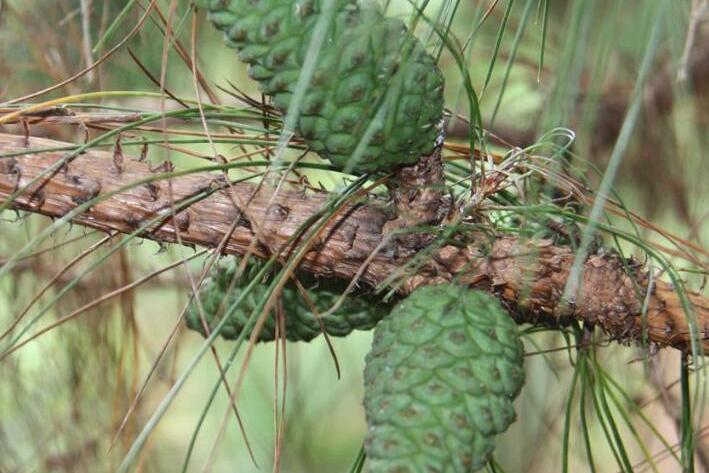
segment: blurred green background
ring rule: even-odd
[[[659,11],[662,33],[642,94],[642,109],[614,186],[628,208],[704,248],[708,236],[709,165],[705,155],[709,139],[709,46],[706,15],[696,19],[698,1],[477,0],[456,2],[432,0],[424,11],[435,22],[454,14],[448,38],[464,50],[472,83],[480,96],[482,120],[487,130],[514,146],[529,146],[559,126],[576,133],[572,151],[585,160],[591,183],[600,182],[592,167],[605,168],[620,131]],[[202,337],[181,327],[160,357],[190,293],[189,274],[197,276],[205,259],[202,255],[80,314],[0,360],[0,473],[39,472],[114,472],[135,437],[202,343]],[[240,472],[271,471],[278,462],[282,473],[347,472],[356,459],[365,430],[362,400],[362,369],[372,334],[360,333],[332,341],[342,373],[338,379],[333,359],[322,336],[308,344],[287,344],[287,377],[283,376],[274,345],[256,345],[238,396],[238,406],[258,467],[251,460],[223,387],[208,412],[187,471]],[[46,285],[50,286],[28,312],[29,318],[48,308],[38,326],[45,327],[90,302],[194,253],[191,249],[133,240],[85,275],[78,276],[107,253],[119,237],[62,273],[62,267],[105,235],[66,225],[0,278],[0,335]],[[24,96],[70,77],[109,49],[88,53],[128,2],[108,0],[4,0],[0,14],[0,102]],[[527,385],[517,403],[519,420],[499,441],[495,457],[505,472],[561,472],[564,422],[570,420],[569,461],[571,471],[591,471],[581,431],[582,417],[574,402],[565,415],[574,370],[560,334],[546,331],[527,336]],[[642,349],[611,345],[598,351],[598,363],[629,395],[608,401],[635,471],[681,471],[653,430],[673,445],[678,441],[678,353],[666,350],[648,362]],[[163,65],[164,25],[160,18],[171,18],[181,46],[190,54],[192,20],[188,2],[161,0],[140,31],[95,71],[32,101],[98,90],[160,91],[141,66],[159,79]],[[175,472],[181,469],[190,440],[218,374],[214,356],[207,353],[147,443],[134,471]],[[202,13],[196,22],[198,66],[221,101],[234,104],[230,83],[260,101],[258,91]],[[43,217],[0,213],[0,264],[18,252],[52,222]],[[614,472],[619,470],[593,407],[585,413],[597,472]],[[167,89],[181,97],[196,98],[192,73],[171,47],[165,71]],[[460,70],[446,51],[439,60],[446,77],[446,103],[452,111],[468,117]],[[81,143],[83,128],[44,122],[31,127],[34,135]],[[112,47],[134,27],[149,2],[136,1],[107,43]],[[189,154],[152,145],[148,158],[158,163],[169,157],[179,168],[200,163]],[[147,96],[128,99],[105,99],[102,104],[138,110],[161,110],[160,100]],[[120,436],[111,442],[142,383],[155,370]],[[448,135],[450,143],[465,142],[466,126],[453,119]],[[330,188],[341,181],[331,173],[310,172],[309,178]],[[411,3],[392,1],[388,13],[411,19]],[[707,422],[698,421],[700,458],[709,450]],[[416,31],[435,51],[439,43],[423,21]],[[231,344],[221,341],[215,347],[222,363],[230,356]],[[690,290],[703,285],[701,274],[684,273]],[[242,349],[228,378],[233,383],[246,354]],[[66,283],[75,284],[60,300],[52,301]],[[0,132],[22,133],[20,126],[4,126]],[[222,144],[219,150],[228,156],[236,147]],[[193,151],[209,150],[204,142],[190,146]],[[286,394],[284,418],[280,418],[284,384]],[[126,154],[140,154],[139,146],[126,148]],[[630,226],[621,219],[613,223],[622,228]],[[639,233],[655,240],[646,228]]]

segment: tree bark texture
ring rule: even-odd
[[[172,243],[179,241],[187,245],[216,248],[238,219],[236,226],[223,247],[223,253],[240,255],[252,251],[256,256],[287,255],[302,241],[291,241],[297,230],[325,204],[329,194],[282,191],[276,193],[264,184],[240,183],[228,185],[220,173],[195,173],[146,182],[158,172],[145,162],[91,149],[60,165],[67,152],[46,152],[0,157],[0,206],[59,218],[76,211],[71,219],[74,223],[102,230],[132,233],[154,218],[158,222],[139,234],[143,238]],[[644,332],[652,345],[688,349],[692,333],[678,292],[667,282],[655,280],[651,286],[647,269],[630,264],[611,251],[600,251],[590,255],[583,264],[577,292],[568,299],[561,300],[575,256],[573,248],[556,245],[547,240],[526,240],[512,236],[493,236],[481,233],[464,246],[450,245],[437,248],[412,272],[407,270],[397,289],[404,296],[419,286],[455,280],[496,294],[510,310],[517,322],[559,325],[575,320],[601,327],[610,338],[627,343],[641,341]],[[389,229],[398,216],[375,205],[352,203],[337,211],[311,243],[298,268],[321,277],[358,281],[376,287],[422,251],[410,243],[412,238],[392,238]],[[0,134],[0,153],[22,153],[30,149],[62,147],[69,144],[46,139]],[[698,346],[709,351],[709,301],[700,294],[690,293],[688,298],[696,323]],[[177,212],[173,218],[170,212],[182,201],[216,187],[217,191]],[[127,190],[116,190],[143,181]],[[648,309],[643,318],[643,305]]]

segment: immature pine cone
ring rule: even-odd
[[[419,288],[397,305],[376,328],[372,350],[367,356],[365,372],[365,408],[369,428],[365,442],[370,473],[466,473],[479,470],[487,463],[494,449],[496,435],[505,431],[515,418],[513,402],[524,382],[523,349],[516,325],[496,299],[489,294],[450,284]]]
[[[357,294],[348,295],[339,308],[331,314],[317,319],[311,307],[305,300],[296,286],[289,281],[284,288],[280,296],[285,318],[285,337],[291,341],[309,341],[321,334],[323,330],[332,336],[346,336],[354,330],[368,330],[374,327],[389,311],[391,305]],[[243,289],[253,278],[263,265],[259,263],[250,263],[242,275],[237,278],[238,260],[232,258],[228,262],[216,266],[200,288],[199,297],[205,320],[210,332],[215,328],[232,304],[241,296]],[[254,309],[268,294],[268,285],[273,279],[269,276],[253,288],[228,319],[220,334],[224,339],[236,339],[244,329]],[[311,303],[320,315],[332,307],[341,296],[345,286],[328,281],[318,281],[308,276],[303,275],[298,278],[304,286]],[[207,335],[197,303],[193,301],[189,306],[186,318],[188,328]],[[274,341],[276,334],[276,320],[272,311],[259,333],[257,341],[261,342]]]
[[[372,5],[360,5],[354,0],[332,0],[334,8],[326,37],[317,59],[313,75],[303,98],[296,128],[309,147],[340,168],[347,166],[360,142],[366,144],[359,159],[352,163],[352,170],[357,173],[384,171],[400,165],[415,163],[420,156],[432,153],[443,111],[443,78],[434,60],[400,20],[386,17]],[[249,75],[258,82],[263,93],[272,96],[275,107],[286,113],[290,104],[308,52],[316,23],[321,15],[327,15],[325,0],[201,0],[215,26],[224,31],[226,45],[238,49],[240,59],[250,65]]]

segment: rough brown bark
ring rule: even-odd
[[[177,242],[177,231],[183,244],[216,247],[238,217],[239,223],[224,246],[224,253],[242,254],[253,247],[259,256],[289,252],[294,244],[288,242],[301,225],[327,201],[329,195],[282,191],[275,195],[271,189],[247,183],[226,186],[219,174],[189,174],[167,180],[156,180],[110,195],[118,189],[157,174],[147,163],[127,158],[116,160],[114,153],[92,150],[75,158],[55,172],[46,172],[62,160],[66,153],[48,152],[0,158],[0,205],[7,202],[11,208],[60,218],[92,199],[97,199],[90,207],[71,218],[74,223],[98,229],[131,233],[152,218],[168,215],[140,236],[163,242]],[[607,252],[590,255],[583,266],[579,289],[570,303],[560,300],[574,259],[573,249],[544,240],[528,241],[513,237],[494,237],[480,233],[466,246],[445,246],[436,250],[425,262],[400,280],[399,292],[404,295],[421,285],[455,279],[495,293],[509,308],[517,322],[560,324],[576,320],[599,326],[612,338],[626,342],[637,341],[642,337],[643,325],[641,315],[648,279],[648,272],[640,267],[629,268],[617,255]],[[359,274],[362,282],[376,287],[422,250],[403,243],[411,239],[390,238],[387,224],[399,217],[378,207],[354,203],[347,205],[332,218],[314,241],[299,268],[320,276],[350,280]],[[647,337],[655,345],[686,349],[690,340],[690,332],[679,296],[670,284],[657,280],[648,298]],[[51,140],[0,134],[0,153],[21,152],[31,148],[47,148],[67,145]],[[698,294],[690,294],[689,298],[700,335],[700,346],[709,351],[709,300]],[[170,218],[172,206],[215,186],[223,187]]]

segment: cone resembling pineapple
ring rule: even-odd
[[[386,171],[401,165],[414,163],[422,156],[432,152],[438,134],[443,111],[443,77],[434,60],[400,20],[385,17],[376,6],[351,0],[200,0],[195,3],[209,10],[209,17],[216,27],[223,30],[226,44],[237,49],[241,60],[249,64],[249,75],[258,82],[262,92],[272,97],[274,105],[285,114],[299,92],[297,86],[302,73],[310,76],[304,84],[297,113],[297,130],[309,148],[329,160],[337,167],[358,173]],[[319,50],[311,47],[313,40],[322,40]],[[313,68],[305,69],[306,63],[313,63]]]
[[[307,302],[293,282],[286,283],[279,297],[285,317],[284,336],[289,341],[309,341],[326,331],[327,335],[343,337],[355,330],[370,330],[389,312],[391,305],[354,294],[348,295],[337,309],[331,314],[321,316],[339,300],[344,288],[329,281],[320,282],[306,276],[298,278],[308,295]],[[186,314],[187,327],[204,335],[214,330],[233,304],[242,296],[246,287],[264,265],[257,263],[249,263],[242,274],[238,274],[239,261],[232,257],[228,262],[214,266],[209,278],[204,281],[199,292],[199,305],[193,299]],[[261,301],[269,295],[268,285],[273,279],[270,275],[255,286],[229,315],[219,333],[225,339],[237,339],[246,327],[253,311]],[[276,340],[276,319],[271,312],[257,336],[258,343]]]
[[[516,418],[512,403],[524,384],[523,349],[516,325],[494,297],[486,293],[451,284],[419,288],[394,308],[376,328],[372,350],[368,355],[365,371],[365,408],[369,430],[365,442],[370,473],[419,473],[437,472],[465,473],[477,471],[487,463],[494,449],[495,436],[505,431]]]

